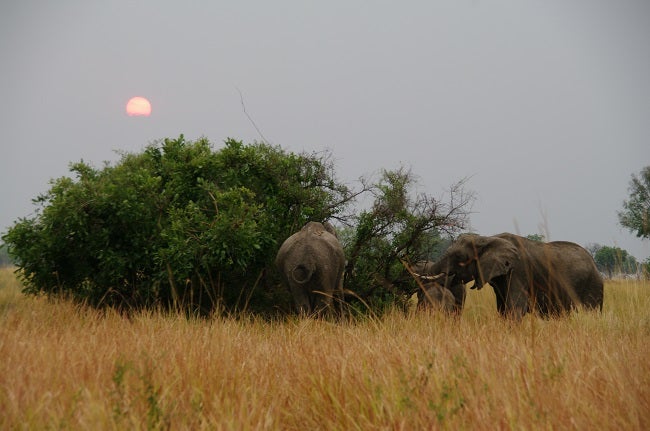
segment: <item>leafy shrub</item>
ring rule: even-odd
[[[327,158],[287,153],[277,147],[259,143],[248,145],[230,139],[216,152],[205,138],[190,143],[181,136],[177,139],[165,139],[162,143],[150,145],[140,154],[124,154],[117,164],[96,169],[81,161],[70,166],[75,178],[63,177],[52,181],[50,190],[34,200],[40,206],[34,217],[21,219],[2,237],[16,258],[28,293],[64,293],[95,306],[110,306],[130,309],[156,306],[180,308],[192,312],[208,312],[219,306],[228,312],[243,308],[262,311],[289,307],[287,294],[278,288],[270,270],[278,248],[283,240],[309,220],[324,220],[341,213],[351,196],[349,190],[335,180]]]
[[[361,191],[353,192],[336,180],[329,155],[295,155],[275,146],[258,143],[247,145],[229,138],[216,152],[205,138],[190,143],[181,136],[148,146],[140,154],[124,154],[118,163],[97,169],[81,161],[70,166],[74,178],[64,177],[52,181],[50,189],[34,201],[39,206],[35,216],[18,220],[3,238],[17,262],[27,293],[65,294],[94,306],[109,306],[125,310],[154,307],[173,308],[193,313],[250,311],[264,313],[289,310],[292,300],[280,283],[273,263],[280,244],[309,220],[322,221],[333,218],[345,225],[340,232],[347,258],[345,287],[373,311],[380,311],[416,288],[410,276],[405,276],[402,260],[434,259],[448,236],[464,229],[472,196],[464,193],[462,181],[451,187],[447,204],[424,194],[413,193],[415,182],[411,173],[402,169],[383,172],[376,184],[362,184]],[[356,215],[345,213],[348,203],[363,192],[374,195],[372,206]]]
[[[618,213],[619,221],[620,225],[626,228],[641,238],[650,238],[650,165],[643,168],[638,176],[633,173],[629,186],[629,199],[623,202],[623,210]]]
[[[375,196],[372,206],[355,217],[355,228],[342,235],[348,261],[346,272],[346,286],[375,311],[379,311],[392,304],[403,302],[405,296],[414,292],[417,287],[411,276],[407,274],[403,265],[420,260],[435,260],[449,242],[449,237],[465,229],[467,223],[468,209],[473,200],[473,195],[463,191],[464,179],[454,185],[449,189],[449,200],[445,203],[426,194],[412,192],[417,183],[411,172],[402,168],[391,171],[383,170],[379,182],[367,188]]]

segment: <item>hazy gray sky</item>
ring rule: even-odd
[[[461,178],[471,177],[467,186],[478,194],[471,220],[473,230],[488,235],[504,232],[538,233],[540,224],[546,224],[551,239],[620,246],[642,260],[650,254],[650,245],[618,227],[616,213],[628,195],[629,176],[650,163],[650,2],[646,0],[543,0],[312,1],[28,1],[3,2],[0,6],[1,104],[0,231],[5,231],[18,218],[33,213],[32,198],[49,188],[49,179],[68,174],[68,162],[83,159],[101,168],[102,162],[119,160],[114,150],[139,151],[152,140],[182,134],[191,139],[206,135],[218,148],[227,136],[250,142],[261,139],[243,112],[237,88],[242,91],[247,110],[268,140],[294,152],[332,149],[341,179],[351,183],[382,168],[411,167],[426,192],[441,197],[448,186]],[[137,95],[148,97],[154,109],[150,118],[126,116],[126,100]]]

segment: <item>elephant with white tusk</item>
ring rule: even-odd
[[[418,292],[418,302],[419,308],[423,307],[427,308],[430,303],[434,303],[442,304],[442,308],[447,311],[457,315],[461,315],[466,297],[466,290],[465,285],[460,279],[454,279],[453,275],[445,277],[445,274],[441,273],[436,263],[428,260],[415,262],[411,268],[413,275],[419,278],[421,286]],[[453,304],[449,304],[450,295],[453,300]]]
[[[486,284],[490,284],[495,292],[498,312],[503,316],[520,319],[528,312],[536,311],[543,317],[555,316],[565,314],[580,306],[589,309],[602,310],[603,300],[603,281],[590,254],[583,248],[576,244],[562,241],[543,243],[508,233],[488,237],[472,234],[461,235],[429,270],[434,273],[454,277],[457,282],[467,283],[474,280],[474,288],[480,289]]]
[[[451,282],[451,278],[447,278],[442,274],[435,276],[415,274],[419,279],[420,288],[417,293],[417,297],[418,301],[417,306],[419,310],[430,309],[437,309],[449,314],[455,314],[459,315],[463,308],[458,309],[454,295],[450,290],[438,282],[444,277]]]

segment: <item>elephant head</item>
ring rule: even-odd
[[[435,271],[435,262],[428,260],[421,260],[412,264],[410,268],[412,272],[421,275],[438,275]]]
[[[282,276],[284,282],[291,292],[298,311],[303,314],[321,313],[330,306],[335,295],[342,294],[343,274],[345,263],[344,251],[336,235],[334,228],[328,223],[309,222],[299,231],[290,236],[281,246],[276,257],[276,264]]]
[[[443,274],[435,276],[417,274],[419,279],[420,289],[417,294],[418,302],[418,309],[439,309],[450,314],[458,314],[460,310],[456,307],[456,300],[454,294],[445,286],[439,283],[439,280],[448,283],[452,281],[453,277],[447,277]]]
[[[434,262],[427,260],[423,260],[415,263],[411,266],[409,271],[418,281],[420,289],[418,293],[418,303],[422,303],[423,299],[422,295],[426,295],[428,291],[430,297],[445,299],[442,297],[448,297],[444,291],[447,291],[452,294],[454,300],[453,305],[453,313],[459,315],[462,311],[466,297],[466,292],[465,283],[459,278],[455,278],[455,274],[451,274],[441,269],[440,262]]]
[[[471,234],[466,234],[459,237],[457,241],[447,250],[443,256],[434,266],[433,270],[451,276],[455,276],[459,282],[466,283],[474,280],[474,287],[479,289],[496,278],[505,276],[516,266],[519,259],[519,252],[513,244],[504,239],[496,237],[487,237]]]

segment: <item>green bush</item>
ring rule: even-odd
[[[374,311],[378,312],[392,305],[404,303],[405,298],[414,292],[418,287],[403,265],[422,260],[436,260],[452,235],[466,229],[468,209],[473,200],[473,195],[463,191],[464,179],[454,185],[449,189],[449,201],[445,203],[425,194],[412,191],[417,184],[411,172],[403,169],[390,171],[383,170],[378,182],[367,189],[375,196],[372,206],[355,217],[354,228],[344,232],[342,236],[348,261],[346,272],[346,287]]]
[[[650,238],[650,165],[643,168],[638,176],[633,173],[629,186],[629,199],[623,202],[623,210],[618,213],[619,221],[620,225],[626,228],[641,238]]]
[[[364,311],[378,312],[399,301],[416,287],[411,277],[406,274],[402,261],[436,258],[449,235],[464,229],[472,196],[462,192],[463,180],[451,187],[448,203],[412,191],[416,184],[411,173],[404,170],[384,171],[375,185],[362,182],[361,190],[354,193],[336,180],[329,155],[298,155],[261,143],[246,145],[231,138],[216,152],[205,138],[190,142],[181,137],[151,145],[138,154],[124,154],[119,162],[97,170],[82,161],[71,165],[73,176],[52,180],[50,190],[34,200],[38,207],[35,217],[19,219],[3,238],[16,262],[27,293],[63,294],[94,306],[107,306],[129,310],[154,307],[171,308],[194,314],[215,312],[234,313],[245,310],[264,314],[291,309],[291,297],[281,285],[273,263],[278,249],[284,240],[309,221],[338,220],[347,259],[345,287],[355,294],[347,296]],[[374,195],[372,206],[356,215],[345,213],[348,203],[363,192]]]
[[[140,154],[124,154],[117,164],[95,169],[82,161],[70,166],[75,178],[63,177],[52,181],[50,190],[36,199],[39,209],[34,217],[19,219],[3,237],[18,265],[27,293],[65,294],[93,305],[132,309],[160,306],[205,313],[218,307],[227,313],[238,310],[267,311],[290,306],[290,299],[273,278],[273,260],[282,241],[309,220],[324,220],[340,214],[351,197],[349,190],[333,178],[332,169],[326,158],[288,153],[277,147],[259,143],[247,145],[229,138],[222,149],[214,151],[206,138],[190,142],[181,137],[146,147]]]

